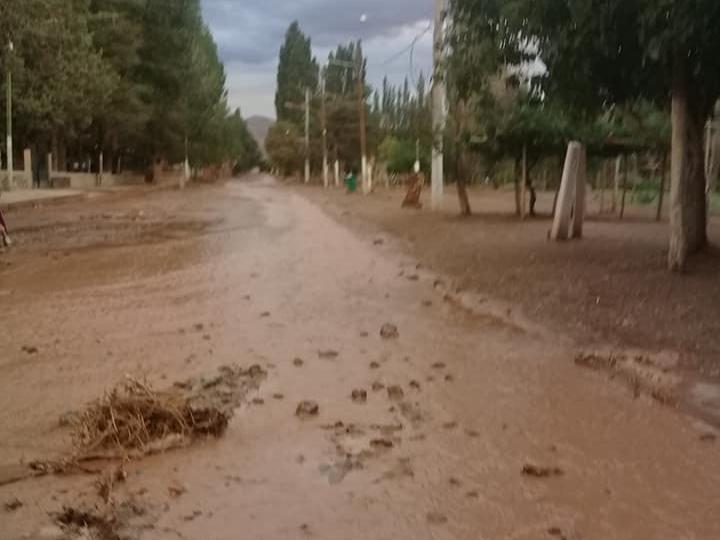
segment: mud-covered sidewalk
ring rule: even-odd
[[[189,379],[202,380],[226,366],[260,366],[266,374],[257,390],[246,394],[223,436],[196,439],[190,446],[125,462],[108,462],[100,475],[92,468],[0,485],[0,538],[80,538],[83,518],[95,537],[105,539],[326,539],[410,538],[425,539],[650,539],[719,537],[720,466],[713,431],[631,384],[608,384],[606,372],[579,366],[575,342],[490,300],[457,295],[450,277],[427,269],[402,251],[392,238],[350,230],[304,198],[262,176],[249,181],[138,197],[126,196],[42,209],[14,216],[18,247],[0,257],[0,471],[37,460],[62,460],[75,452],[66,420],[129,376],[161,389]],[[122,471],[109,493],[103,479],[107,470]]]

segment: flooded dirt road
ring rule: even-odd
[[[542,539],[720,539],[720,459],[713,433],[688,417],[591,370],[576,367],[571,340],[505,310],[469,311],[444,300],[443,276],[433,275],[399,252],[393,241],[355,233],[309,202],[262,176],[249,182],[68,205],[18,217],[18,249],[0,258],[0,466],[70,455],[69,432],[57,424],[61,414],[79,410],[130,374],[160,387],[231,364],[263,366],[269,374],[256,393],[248,396],[223,437],[127,464],[128,478],[112,493],[115,504],[133,508],[132,515],[104,538],[221,540],[252,539]],[[0,508],[0,539],[66,538],[54,525],[52,514],[80,502],[101,507],[93,475],[51,476],[0,486],[0,503],[21,502]],[[319,413],[298,418],[298,403],[315,401]]]

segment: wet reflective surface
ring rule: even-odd
[[[690,419],[594,372],[575,367],[569,341],[537,324],[525,325],[457,308],[436,291],[435,276],[423,273],[388,240],[382,246],[330,219],[319,208],[263,177],[252,182],[105,202],[96,221],[69,216],[64,237],[55,222],[25,234],[26,246],[9,256],[10,266],[0,270],[0,465],[65,454],[71,449],[67,432],[57,427],[60,414],[81,408],[130,373],[161,386],[232,363],[264,365],[270,374],[256,396],[263,399],[241,408],[224,438],[128,465],[130,477],[114,496],[136,498],[147,509],[150,525],[133,529],[131,537],[142,539],[472,539],[720,539],[720,445],[701,434]],[[44,478],[0,488],[0,502],[16,497],[25,505],[11,513],[0,510],[0,539],[34,535],[62,505],[94,493],[92,477]],[[320,414],[303,420],[294,414],[303,399],[318,402]],[[379,331],[386,322],[397,326],[399,337],[385,340]],[[558,472],[543,478],[522,473],[526,466]],[[167,490],[178,483],[185,489],[178,497]],[[352,399],[353,390],[365,390],[367,399]],[[96,210],[86,205],[77,212],[91,214]]]

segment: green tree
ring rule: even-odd
[[[316,60],[312,55],[311,40],[303,34],[298,23],[294,21],[287,31],[285,37],[285,41],[280,50],[275,101],[276,112],[278,121],[294,123],[298,127],[302,127],[304,120],[303,112],[300,107],[304,102],[306,89],[310,88],[314,92],[318,86],[319,69]]]
[[[272,164],[279,169],[282,174],[287,176],[301,169],[304,158],[304,144],[299,130],[295,124],[287,121],[278,121],[269,130],[265,143],[265,147]]]
[[[707,214],[704,170],[703,127],[720,95],[720,56],[716,55],[720,44],[720,4],[712,0],[580,0],[572,2],[553,0],[452,0],[452,11],[459,30],[466,30],[466,35],[455,31],[455,43],[467,42],[469,51],[490,39],[500,46],[495,48],[507,58],[510,52],[530,54],[542,59],[548,69],[540,83],[547,97],[561,99],[566,106],[581,113],[594,115],[611,105],[622,107],[643,98],[662,110],[672,104],[672,201],[669,261],[670,269],[680,270],[685,267],[688,255],[701,249],[707,242]]]

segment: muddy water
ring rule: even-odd
[[[0,464],[60,454],[68,449],[67,434],[56,427],[58,414],[81,407],[127,374],[146,376],[159,386],[234,362],[266,365],[270,375],[257,396],[264,401],[242,407],[224,439],[131,465],[129,481],[115,493],[118,499],[133,496],[147,508],[153,528],[132,531],[140,539],[442,539],[720,539],[720,463],[717,443],[703,440],[687,418],[574,365],[572,351],[562,336],[466,312],[447,304],[434,290],[433,277],[420,273],[387,242],[381,247],[334,222],[305,200],[263,179],[249,184],[234,183],[193,193],[192,204],[174,194],[155,194],[154,204],[204,226],[168,228],[161,238],[143,236],[137,245],[68,247],[57,261],[30,250],[16,254],[11,271],[0,273],[2,311],[0,343]],[[11,513],[0,512],[0,538],[18,539],[49,522],[48,514],[81,495],[92,498],[94,478],[46,478],[0,488],[0,502],[16,497],[26,505]],[[315,400],[321,409],[317,418],[298,420],[294,410],[301,400]],[[558,476],[535,478],[521,474],[525,465],[560,469]],[[387,321],[399,327],[399,339],[382,340],[378,330]],[[352,401],[352,390],[367,390],[367,402]],[[39,348],[36,355],[20,351],[25,344]],[[168,487],[182,485],[181,496],[170,495]]]

